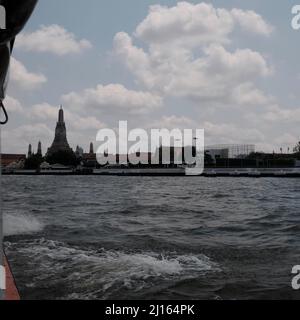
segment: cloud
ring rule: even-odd
[[[33,137],[37,137],[40,139],[48,139],[53,133],[46,124],[42,123],[38,123],[36,124],[29,124],[21,126],[18,128],[14,130],[17,130],[16,135],[19,139],[23,141],[30,142]]]
[[[246,11],[245,11],[238,9],[234,9],[230,12],[232,16],[238,24],[246,31],[250,32],[254,34],[258,34],[268,36],[273,32],[274,28],[274,27],[269,24],[259,15],[255,12],[250,10]]]
[[[137,27],[133,37],[123,31],[116,34],[114,40],[114,53],[135,77],[136,82],[144,86],[147,90],[156,92],[164,96],[184,97],[203,104],[212,103],[227,105],[266,103],[269,97],[253,85],[257,79],[268,77],[273,74],[273,69],[262,54],[250,49],[238,49],[230,51],[225,47],[230,41],[230,34],[239,27],[243,30],[263,36],[269,35],[273,28],[259,15],[252,11],[216,9],[211,5],[206,3],[194,4],[186,2],[180,2],[175,7],[152,6],[148,15]],[[134,44],[135,37],[144,42],[147,46],[139,47]]]
[[[100,122],[96,117],[91,116],[87,117],[83,117],[78,115],[73,114],[73,115],[70,120],[71,120],[71,124],[74,129],[81,130],[99,130],[107,127],[104,123]]]
[[[292,122],[296,123],[300,123],[300,108],[293,108],[295,109],[285,108],[276,104],[267,107],[267,112],[263,113],[261,117],[263,120],[271,122],[282,122],[280,123],[287,122],[292,123]]]
[[[227,10],[216,9],[211,5],[205,3],[201,3],[196,5],[186,2],[179,2],[175,7],[167,7],[159,5],[151,6],[148,15],[137,27],[135,34],[137,37],[150,44],[163,44],[168,43],[187,45],[193,47],[213,42],[228,42],[227,36],[232,32],[234,25],[234,21]]]
[[[34,119],[47,120],[57,120],[58,118],[58,107],[55,107],[47,103],[41,103],[39,104],[33,105],[28,113],[30,117]]]
[[[234,123],[230,123],[206,121],[202,122],[190,118],[185,116],[177,116],[174,115],[170,116],[164,116],[160,119],[156,121],[152,122],[149,128],[165,128],[170,130],[175,129],[194,129],[192,130],[201,129],[205,129],[205,145],[217,144],[241,144],[243,143],[248,144],[252,144],[254,142],[260,145],[264,143],[266,138],[265,134],[262,131],[255,127],[246,128],[241,125],[238,125]]]
[[[152,123],[148,124],[148,128],[151,129],[155,128],[156,129],[167,129],[171,130],[176,129],[182,129],[180,130],[187,129],[197,129],[197,124],[197,122],[185,116],[178,116],[172,115],[170,116],[164,116],[161,118],[152,122]],[[198,129],[202,129],[200,128],[198,128]]]
[[[77,40],[75,35],[69,32],[61,26],[57,25],[52,25],[48,26],[41,26],[38,30],[31,33],[25,32],[20,34],[17,39],[16,43],[16,47],[23,50],[33,52],[45,52],[50,53],[61,56],[69,54],[77,54],[91,48],[93,46],[87,39]]]
[[[217,141],[222,144],[231,143],[235,144],[244,143],[246,144],[256,142],[254,143],[264,142],[265,136],[260,130],[254,127],[252,128],[245,128],[241,126],[234,123],[216,123],[208,121],[205,121],[202,125],[205,130],[206,139],[209,141]]]
[[[83,116],[76,113],[72,109],[72,112],[66,108],[64,111],[65,117],[66,122],[68,127],[75,130],[98,130],[106,126],[105,124],[99,121],[96,117],[90,116]],[[46,121],[53,121],[53,128],[58,118],[58,112],[59,108],[51,105],[47,103],[43,103],[32,106],[29,111],[29,115],[32,120],[36,119]]]
[[[287,132],[285,128],[282,127],[278,130],[272,126],[267,126],[260,116],[257,116],[255,120],[252,124],[248,123],[236,123],[235,121],[229,122],[219,121],[219,122],[214,119],[201,122],[202,121],[195,118],[190,118],[186,116],[178,116],[173,115],[169,116],[164,116],[157,120],[146,125],[148,129],[155,128],[165,128],[170,130],[175,129],[205,129],[205,145],[208,146],[218,144],[256,144],[256,151],[272,152],[275,150],[279,152],[281,147],[287,148],[283,151],[285,152],[289,146],[290,152],[299,140],[299,136],[297,130],[289,130],[293,132]],[[272,136],[272,140],[268,139]]]
[[[233,97],[238,105],[259,106],[267,106],[275,102],[276,101],[275,97],[268,95],[267,95],[261,90],[260,90],[253,85],[253,83],[243,83],[235,88],[233,92]]]
[[[147,43],[153,45],[168,45],[172,44],[196,47],[212,43],[226,43],[229,41],[228,36],[233,32],[234,28],[239,26],[245,31],[265,36],[270,34],[273,29],[262,17],[253,11],[247,11],[236,9],[230,10],[214,8],[213,5],[205,3],[194,4],[187,2],[179,2],[176,6],[172,7],[157,5],[151,6],[148,15],[138,26],[135,33],[136,36]]]
[[[47,78],[42,74],[29,72],[26,68],[21,62],[16,59],[12,57],[11,59],[10,72],[10,78],[12,82],[22,89],[26,90],[30,90],[35,89],[39,87],[43,84],[47,82]]]
[[[238,103],[241,101],[249,101],[249,94],[255,93],[257,98],[258,94],[262,97],[264,93],[258,91],[254,86],[254,82],[261,77],[271,76],[273,71],[264,58],[260,53],[247,49],[238,49],[233,52],[227,51],[223,46],[214,44],[203,48],[201,57],[194,58],[192,51],[183,51],[182,49],[169,51],[160,48],[159,50],[145,52],[144,50],[133,45],[132,39],[127,33],[119,33],[115,36],[114,43],[114,51],[135,77],[137,81],[151,91],[159,92],[160,94],[178,97],[184,97],[202,102],[211,101],[225,104]],[[238,101],[236,98],[236,88],[240,86]],[[240,95],[244,94],[245,98]]]
[[[29,143],[33,144],[35,152],[37,149],[37,145],[40,140],[43,142],[43,146],[49,145],[53,137],[53,131],[49,129],[47,125],[43,123],[34,123],[30,124],[23,125],[13,129],[7,129],[3,130],[3,149],[7,152],[17,152],[15,153],[27,152]]]
[[[8,112],[18,113],[20,114],[24,112],[24,109],[20,102],[16,99],[10,96],[6,96],[4,103]]]
[[[106,86],[100,85],[95,88],[90,88],[86,89],[82,92],[72,92],[63,96],[62,98],[65,103],[73,108],[77,108],[77,110],[91,110],[113,112],[122,112],[133,114],[141,114],[149,112],[162,106],[163,101],[160,96],[144,91],[137,91],[129,90],[122,85],[118,84],[111,84]]]
[[[287,145],[290,149],[289,152],[293,151],[293,147],[298,143],[299,139],[300,138],[296,136],[289,133],[286,133],[276,138],[274,142],[275,142],[276,145],[280,147],[284,146],[286,147]],[[284,152],[288,151],[286,150],[282,151]]]

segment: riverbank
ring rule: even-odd
[[[43,171],[23,170],[19,170],[12,172],[3,172],[3,175],[22,175],[53,176],[57,175],[66,176],[98,175],[105,176],[171,176],[193,176],[216,177],[245,177],[254,178],[265,177],[300,178],[300,168],[207,168],[200,174],[191,175],[185,168],[179,168],[141,169],[117,168],[109,169],[105,168],[103,169],[95,169],[88,171],[81,171],[67,170]]]

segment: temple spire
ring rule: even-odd
[[[64,121],[64,113],[62,105],[60,107],[59,113],[59,117],[58,121],[59,123],[63,123]]]
[[[29,159],[32,155],[32,146],[33,145],[29,144],[28,151],[28,157]]]
[[[38,144],[38,149],[37,154],[40,156],[42,156],[42,145],[40,141]]]
[[[90,144],[90,152],[88,153],[93,154],[94,154],[94,147],[92,141]]]

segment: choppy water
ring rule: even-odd
[[[266,179],[159,177],[25,177],[3,176],[6,247],[22,298],[29,299],[235,299],[300,299],[300,293],[291,289],[291,267],[300,263],[300,179]]]

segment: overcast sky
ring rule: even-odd
[[[258,150],[271,151],[294,146],[300,138],[300,71],[299,66],[300,32],[291,28],[291,11],[294,1],[253,0],[200,1],[179,2],[175,1],[129,0],[40,0],[35,12],[23,33],[17,39],[12,61],[10,83],[6,103],[10,118],[9,124],[3,128],[3,152],[25,153],[30,142],[36,150],[38,141],[42,141],[44,152],[53,140],[59,104],[64,106],[69,142],[74,149],[78,143],[87,151],[90,142],[95,140],[97,131],[104,127],[115,128],[120,120],[128,120],[131,128],[204,128],[206,132],[206,143],[255,143]]]

